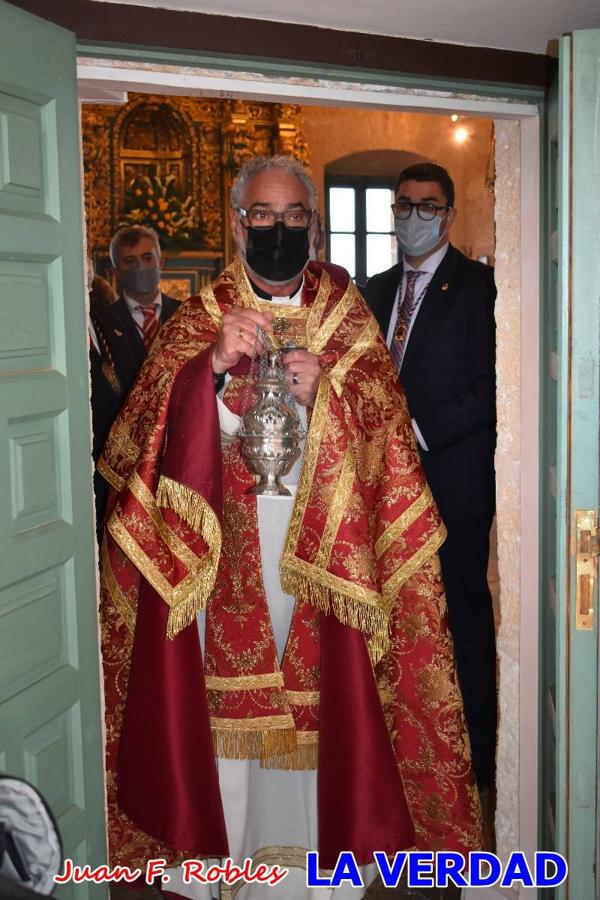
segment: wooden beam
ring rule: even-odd
[[[94,2],[90,0],[10,0],[13,4],[75,32],[79,41],[124,44],[200,53],[206,52],[342,67],[351,71],[358,68],[423,76],[546,88],[551,84],[557,63],[553,58],[539,54],[343,31],[310,26],[130,5]]]

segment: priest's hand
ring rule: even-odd
[[[300,405],[313,406],[317,393],[321,371],[318,356],[304,349],[294,349],[285,353],[283,361],[286,377],[291,393]]]
[[[212,366],[214,374],[223,374],[238,363],[243,355],[253,358],[257,354],[261,356],[264,352],[264,346],[257,334],[258,325],[266,331],[270,331],[274,316],[269,312],[263,314],[251,309],[233,307],[224,315],[222,326],[212,353]]]

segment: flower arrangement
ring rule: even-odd
[[[175,175],[171,174],[164,178],[154,175],[138,176],[131,181],[126,189],[124,215],[120,225],[145,225],[154,228],[159,235],[163,247],[167,250],[180,250],[189,243],[194,227],[194,216],[197,210],[192,204],[192,197],[182,198],[178,189]]]

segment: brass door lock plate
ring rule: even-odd
[[[598,552],[600,543],[597,531],[597,515],[595,510],[576,510],[576,630],[593,630],[596,604],[596,585]]]

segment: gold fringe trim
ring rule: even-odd
[[[204,607],[214,586],[221,549],[221,529],[217,517],[207,501],[191,489],[162,475],[157,488],[156,501],[158,506],[171,509],[197,534],[207,543],[209,563],[208,567],[202,566],[201,576],[184,599],[180,600],[170,608],[167,625],[167,638],[172,638],[193,621],[199,610]]]
[[[185,600],[181,601],[174,607],[170,607],[167,620],[166,635],[167,639],[173,639],[186,627],[194,621],[199,611],[205,607],[207,598],[204,584],[200,584],[194,588]]]
[[[294,725],[287,728],[255,730],[251,731],[226,729],[222,730],[217,727],[211,727],[214,752],[217,757],[229,759],[260,759],[263,766],[270,757],[281,757],[295,752],[297,748],[296,733]],[[240,720],[241,726],[244,720]]]
[[[292,571],[282,564],[281,569],[281,584],[284,592],[291,594],[298,600],[314,607],[324,614],[333,613],[341,623],[357,629],[376,640],[382,632],[387,634],[388,622],[388,615],[380,608],[362,603],[327,586],[316,582]]]
[[[201,535],[207,543],[213,542],[216,536],[213,520],[216,518],[210,506],[204,498],[192,489],[165,476],[161,476],[159,482],[156,494],[156,502],[159,507],[170,508],[197,534]],[[220,529],[217,522],[217,527],[220,535]]]
[[[261,768],[272,770],[277,769],[288,771],[316,770],[318,767],[318,742],[316,741],[298,746],[296,750],[290,754],[261,759]]]
[[[200,557],[184,542],[176,531],[167,525],[161,511],[157,505],[155,497],[136,471],[129,480],[128,487],[131,493],[151,519],[162,540],[173,554],[177,558],[185,565],[189,572],[193,572],[197,574],[198,566],[207,560],[205,556]],[[173,605],[177,601],[173,598],[169,605]],[[188,591],[184,590],[184,597]]]
[[[372,636],[367,639],[367,647],[372,666],[375,667],[380,660],[389,651],[391,644],[391,640],[387,630],[386,631]]]

